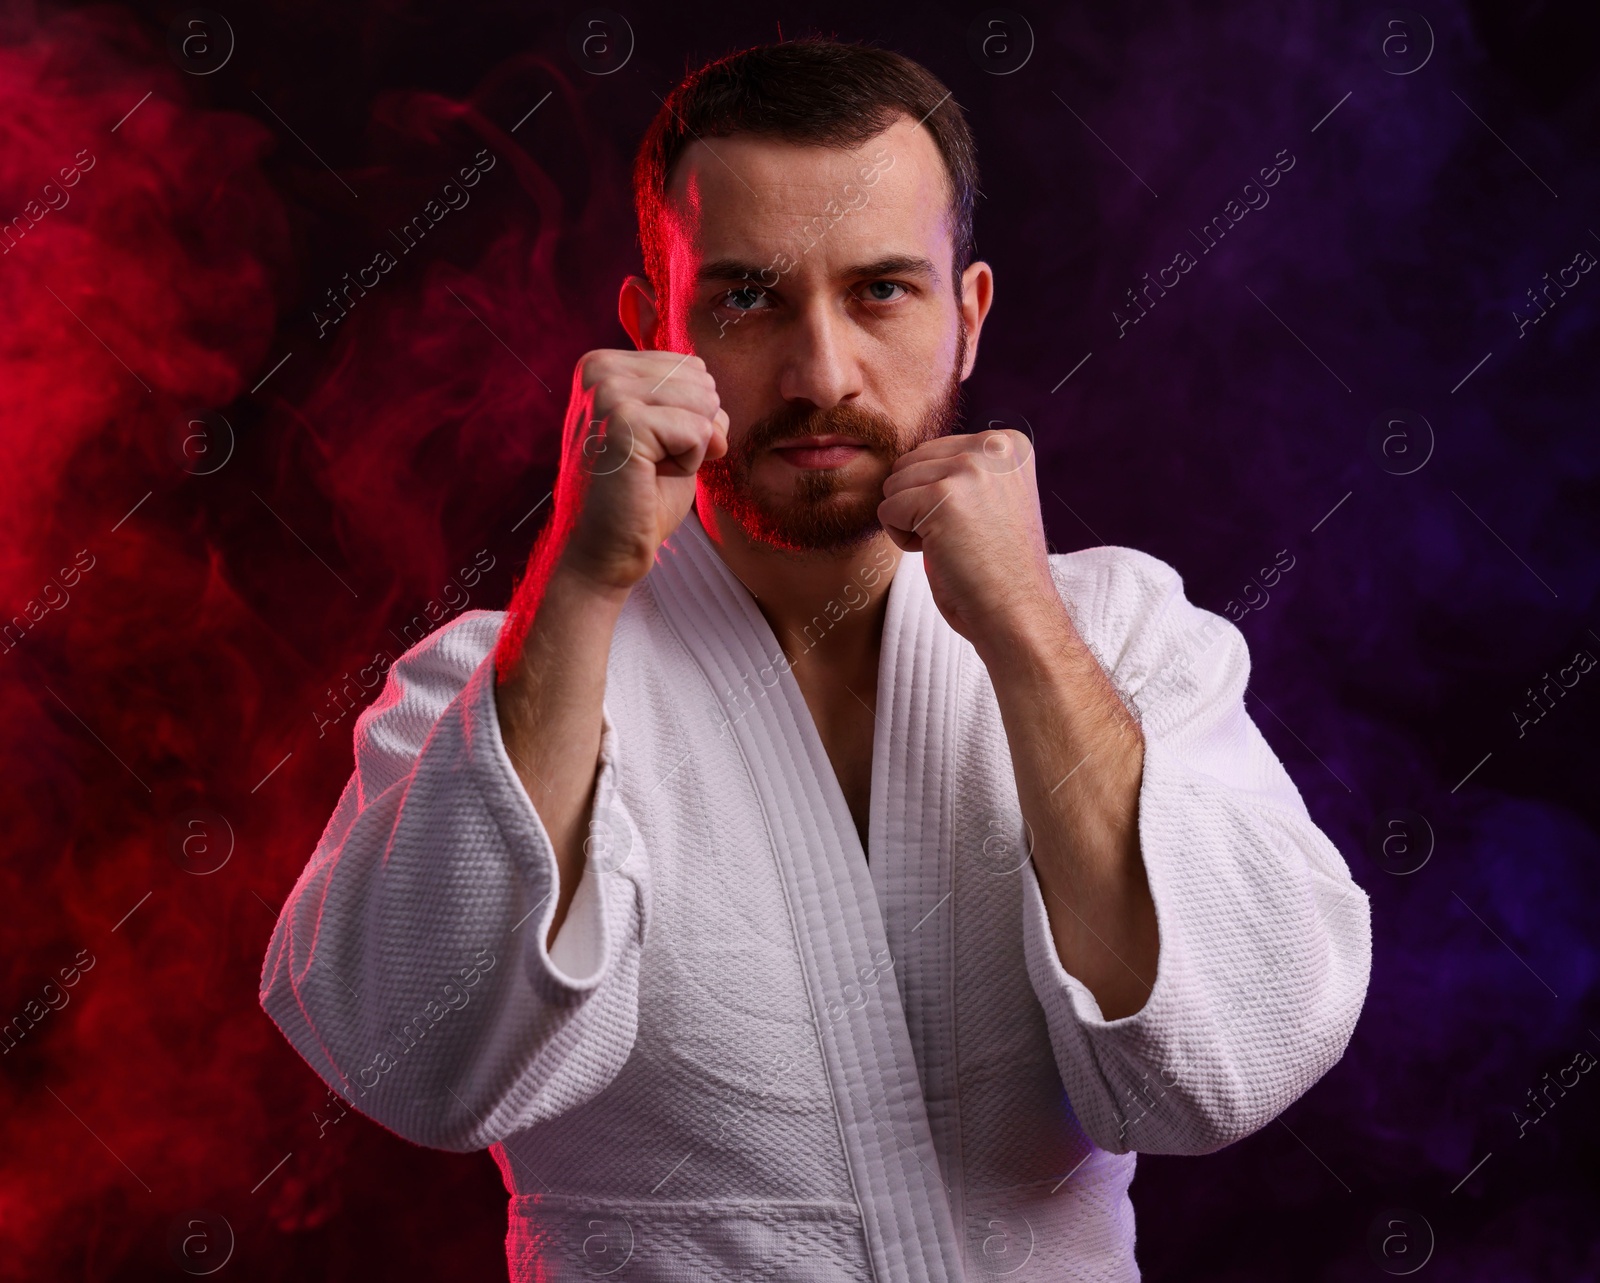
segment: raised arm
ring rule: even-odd
[[[416,1143],[452,1150],[478,1149],[588,1100],[610,1083],[628,1057],[637,1027],[638,976],[648,899],[649,857],[620,792],[617,736],[603,702],[612,631],[628,593],[692,501],[695,470],[708,451],[725,450],[726,419],[698,359],[669,353],[588,353],[575,372],[554,510],[508,613],[472,612],[434,633],[395,663],[381,698],[357,720],[355,770],[314,853],[280,913],[262,968],[261,1004],[320,1077],[362,1112]]]
[[[1204,1153],[1264,1127],[1341,1057],[1364,1001],[1371,956],[1369,902],[1244,708],[1250,657],[1234,625],[1187,602],[1176,570],[1144,552],[1110,547],[1049,556],[1040,513],[1031,441],[1016,430],[1002,429],[931,440],[895,461],[878,515],[901,548],[922,551],[933,599],[951,626],[972,642],[993,680],[1017,775],[1019,805],[1036,836],[1031,859],[1022,867],[1024,956],[1071,1103],[1090,1138],[1112,1152]]]
[[[696,471],[702,461],[725,453],[727,417],[701,358],[669,352],[599,350],[586,354],[575,370],[553,511],[514,597],[496,655],[500,728],[508,752],[553,841],[560,869],[560,893],[548,929],[552,942],[564,921],[583,872],[607,663],[614,626],[632,587],[647,573],[661,543],[683,519],[694,494]]]

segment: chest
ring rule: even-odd
[[[880,688],[803,681],[755,655],[711,670],[722,702],[683,698],[717,654],[662,647],[617,668],[611,701],[620,756],[619,799],[639,833],[624,872],[649,876],[649,922],[640,976],[637,1041],[627,1067],[604,1098],[616,1112],[616,1144],[637,1144],[641,1131],[669,1128],[668,1156],[642,1187],[647,1190],[693,1150],[672,1183],[688,1180],[713,1158],[737,1165],[777,1144],[800,1145],[817,1171],[846,1172],[840,1137],[869,1137],[887,1126],[889,1151],[901,1156],[907,1131],[890,1124],[882,1102],[914,1083],[937,1105],[929,1122],[937,1152],[960,1158],[985,1189],[1048,1175],[1050,1187],[1081,1158],[1022,949],[1024,831],[998,709],[975,668],[926,671],[885,656]],[[680,1104],[665,1123],[658,1102],[665,1096]],[[898,1086],[870,1095],[879,1073]],[[848,843],[850,821],[864,840]]]
[[[867,850],[871,795],[877,678],[876,659],[869,668],[848,677],[821,669],[802,674],[803,665],[795,667],[795,676],[858,833],[863,851]]]

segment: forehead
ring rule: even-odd
[[[668,189],[670,227],[678,246],[675,261],[687,250],[696,259],[734,258],[768,263],[776,253],[786,253],[799,264],[794,270],[801,275],[902,253],[927,255],[943,274],[950,264],[949,187],[943,160],[930,131],[903,115],[890,127],[855,148],[817,146],[746,133],[690,143],[676,163]]]

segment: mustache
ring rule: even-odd
[[[780,441],[801,436],[839,435],[854,438],[868,447],[893,456],[899,452],[901,432],[890,418],[876,412],[847,404],[822,409],[797,405],[786,405],[754,422],[740,440],[738,451],[747,457]]]

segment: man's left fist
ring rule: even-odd
[[[921,551],[934,601],[949,624],[982,652],[1063,609],[1050,573],[1035,476],[1032,441],[1017,430],[1003,429],[937,438],[898,458],[885,482],[877,516],[892,540],[904,551]]]

